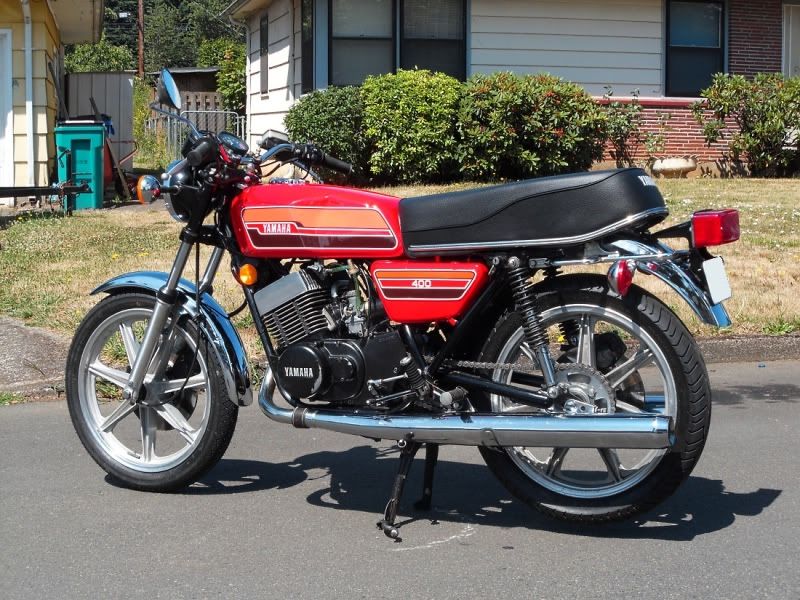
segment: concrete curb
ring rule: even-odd
[[[707,363],[754,362],[762,362],[782,360],[800,360],[800,335],[791,334],[782,336],[741,336],[704,338],[698,339],[698,344]]]

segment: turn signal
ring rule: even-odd
[[[619,260],[612,264],[608,272],[607,277],[610,286],[613,292],[622,297],[626,295],[631,287],[634,275],[636,271],[636,263],[632,260]]]
[[[255,284],[258,280],[258,274],[257,270],[253,265],[249,264],[243,264],[239,269],[237,278],[242,285],[250,286]]]
[[[737,241],[740,237],[739,214],[736,209],[725,209],[721,210],[712,210],[695,212],[692,217],[692,235],[694,247],[701,248],[725,244]]]

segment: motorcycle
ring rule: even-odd
[[[390,538],[400,538],[396,518],[406,476],[418,449],[426,447],[423,495],[416,508],[430,508],[439,445],[477,446],[489,469],[517,499],[557,519],[596,523],[631,517],[660,503],[687,478],[700,457],[710,425],[711,393],[705,364],[693,336],[662,300],[632,282],[638,274],[662,281],[682,298],[704,323],[723,328],[731,324],[722,302],[732,296],[723,261],[707,250],[739,239],[738,213],[734,210],[697,211],[688,222],[654,231],[669,213],[661,193],[646,172],[635,168],[561,175],[471,190],[402,199],[374,192],[323,184],[313,169],[321,167],[347,174],[352,167],[310,144],[291,143],[281,132],[266,132],[257,156],[234,134],[199,131],[185,119],[190,129],[179,160],[159,179],[142,177],[136,192],[145,203],[161,196],[170,214],[185,225],[170,273],[136,272],[117,276],[91,292],[106,295],[84,318],[72,341],[67,364],[66,394],[72,422],[86,450],[109,475],[129,488],[157,492],[175,491],[196,481],[218,463],[232,438],[240,408],[253,402],[251,368],[229,313],[213,298],[213,282],[226,252],[245,299],[238,311],[248,309],[267,357],[257,403],[268,418],[299,429],[317,428],[397,443],[400,453],[398,472],[379,528]],[[181,110],[181,94],[166,69],[158,82],[156,111]],[[275,178],[264,184],[266,165],[292,165],[306,175],[303,179]],[[181,278],[195,250],[195,282]],[[213,248],[200,276],[199,245]],[[665,240],[686,239],[685,249],[672,249]],[[579,271],[599,264],[607,273]]]

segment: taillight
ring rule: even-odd
[[[632,260],[618,260],[612,264],[607,275],[607,279],[613,292],[622,297],[626,296],[632,284],[633,278],[636,271],[636,263]]]
[[[725,209],[721,210],[712,210],[695,212],[692,217],[692,236],[693,246],[700,248],[725,244],[737,241],[740,237],[739,214],[736,209]]]

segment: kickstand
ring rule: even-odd
[[[432,501],[432,493],[435,468],[438,460],[439,448],[439,444],[426,444],[425,468],[424,472],[423,493],[422,497],[414,504],[414,508],[418,510],[430,510]]]
[[[396,517],[405,482],[412,463],[415,456],[422,444],[412,441],[410,435],[397,443],[401,450],[399,467],[394,483],[391,496],[386,506],[383,519],[377,523],[377,527],[382,530],[387,537],[400,541],[399,535],[399,531],[396,526]]]

